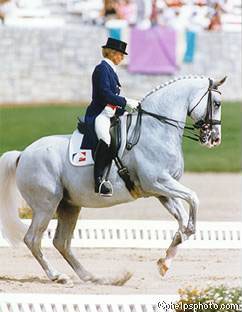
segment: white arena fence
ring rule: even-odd
[[[79,220],[75,229],[72,242],[72,247],[95,248],[167,248],[169,245],[178,227],[177,222],[171,221],[115,220]],[[192,236],[182,244],[182,248],[208,248],[241,249],[242,222],[198,222],[196,234]],[[57,224],[57,220],[52,220],[44,235],[43,242],[43,247],[48,247],[52,246],[52,242]],[[0,235],[0,246],[5,247],[9,246],[6,240]],[[23,221],[29,224],[30,220]]]
[[[179,296],[173,295],[97,295],[67,295],[59,294],[61,295],[37,294],[0,294],[0,312],[160,312],[167,311],[165,312],[173,311],[172,306],[179,300]]]

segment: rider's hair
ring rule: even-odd
[[[102,50],[102,54],[104,58],[110,58],[110,55],[112,58],[112,54],[113,55],[117,52],[115,50],[108,48],[103,48]]]

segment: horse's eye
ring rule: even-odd
[[[214,100],[214,104],[215,108],[219,108],[221,106],[221,102],[219,101]]]

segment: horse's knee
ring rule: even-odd
[[[199,205],[199,200],[196,193],[194,192],[192,192],[190,199],[192,207],[195,209],[197,209]]]

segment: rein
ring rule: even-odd
[[[201,136],[194,132],[198,129],[210,129],[211,131],[213,125],[220,125],[222,121],[218,120],[214,120],[212,114],[212,90],[221,94],[217,89],[213,88],[213,82],[209,77],[209,86],[207,90],[193,108],[188,112],[188,116],[191,116],[191,114],[194,110],[201,102],[204,97],[208,94],[207,107],[207,111],[204,119],[199,120],[191,126],[186,126],[186,122],[180,121],[161,115],[156,114],[142,109],[141,105],[140,103],[137,109],[138,113],[135,126],[132,133],[131,132],[130,140],[128,141],[126,146],[127,150],[131,150],[138,142],[141,134],[142,116],[143,114],[153,117],[159,121],[174,127],[178,129],[186,130],[191,134],[184,134],[183,136],[192,140],[196,141],[200,141]],[[183,124],[183,126],[180,125]]]

